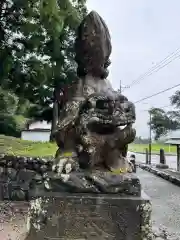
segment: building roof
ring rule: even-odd
[[[166,135],[166,139],[175,139],[173,138],[177,139],[180,139],[180,130],[175,130],[170,132]]]
[[[49,132],[52,130],[48,129],[39,128],[36,128],[32,129],[25,129],[21,131],[23,132]]]
[[[164,143],[174,145],[180,145],[180,139],[173,138],[175,139],[172,138],[168,140]]]
[[[180,145],[180,130],[175,130],[177,131],[172,131],[169,135],[166,142],[164,143],[168,144],[175,145]]]
[[[41,131],[41,129],[50,130],[51,130],[51,125],[50,121],[49,123],[46,121],[35,121],[31,120],[30,122],[29,120],[29,125],[27,125],[25,129],[22,130],[25,131],[32,130],[34,129],[36,131]]]

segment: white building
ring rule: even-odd
[[[45,142],[49,141],[50,137],[51,129],[51,124],[46,122],[47,121],[43,121],[41,122],[35,122],[29,125],[28,129],[24,129],[21,133],[21,139],[25,140],[34,141],[38,141]]]

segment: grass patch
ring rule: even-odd
[[[54,156],[57,149],[57,147],[55,143],[43,142],[35,142],[22,140],[18,138],[11,137],[2,135],[0,135],[0,154],[19,155],[19,156],[40,157],[50,157]],[[176,153],[176,148],[175,146],[171,146],[167,145],[156,144],[152,144],[152,153],[159,153],[160,148],[164,149],[165,153]],[[130,144],[128,149],[130,150],[128,151],[141,152],[145,152],[145,149],[148,148],[148,144]]]
[[[55,143],[51,143],[47,142],[43,143],[44,142],[35,142],[22,140],[18,138],[11,137],[2,135],[0,135],[0,154],[18,155],[20,156],[39,157],[49,157],[54,156],[57,149],[57,147]]]
[[[165,145],[161,144],[152,144],[152,153],[159,153],[160,149],[164,149],[165,153],[174,153],[172,154],[176,153],[176,146],[171,146],[164,144]],[[130,150],[128,151],[141,152],[145,152],[145,149],[149,147],[149,145],[147,144],[130,144],[128,149]]]

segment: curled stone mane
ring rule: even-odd
[[[77,32],[77,36],[75,44],[76,57],[75,59],[78,65],[77,73],[80,78],[88,74],[95,77],[106,78],[108,74],[107,72],[107,68],[110,64],[109,57],[112,51],[111,40],[110,34],[105,22],[99,15],[99,14],[94,11],[92,11],[82,22],[79,27]]]

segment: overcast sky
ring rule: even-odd
[[[122,85],[127,85],[144,73],[148,71],[154,65],[160,61],[180,47],[180,0],[111,0],[87,0],[87,4],[89,11],[94,10],[98,12],[104,19],[107,24],[111,34],[113,50],[111,57],[112,64],[110,68],[110,72],[109,79],[112,83],[114,88],[119,88],[120,79],[122,81]],[[176,58],[170,64],[142,80],[139,84],[135,85],[123,92],[130,100],[134,102],[139,100],[144,97],[148,96],[179,83],[180,73],[180,59]],[[148,129],[147,125],[148,117],[146,110],[151,107],[160,107],[169,105],[169,97],[179,88],[176,88],[165,93],[144,101],[136,105],[137,119],[136,123],[137,135],[139,136],[148,137]],[[166,110],[171,110],[172,108],[167,107]]]

